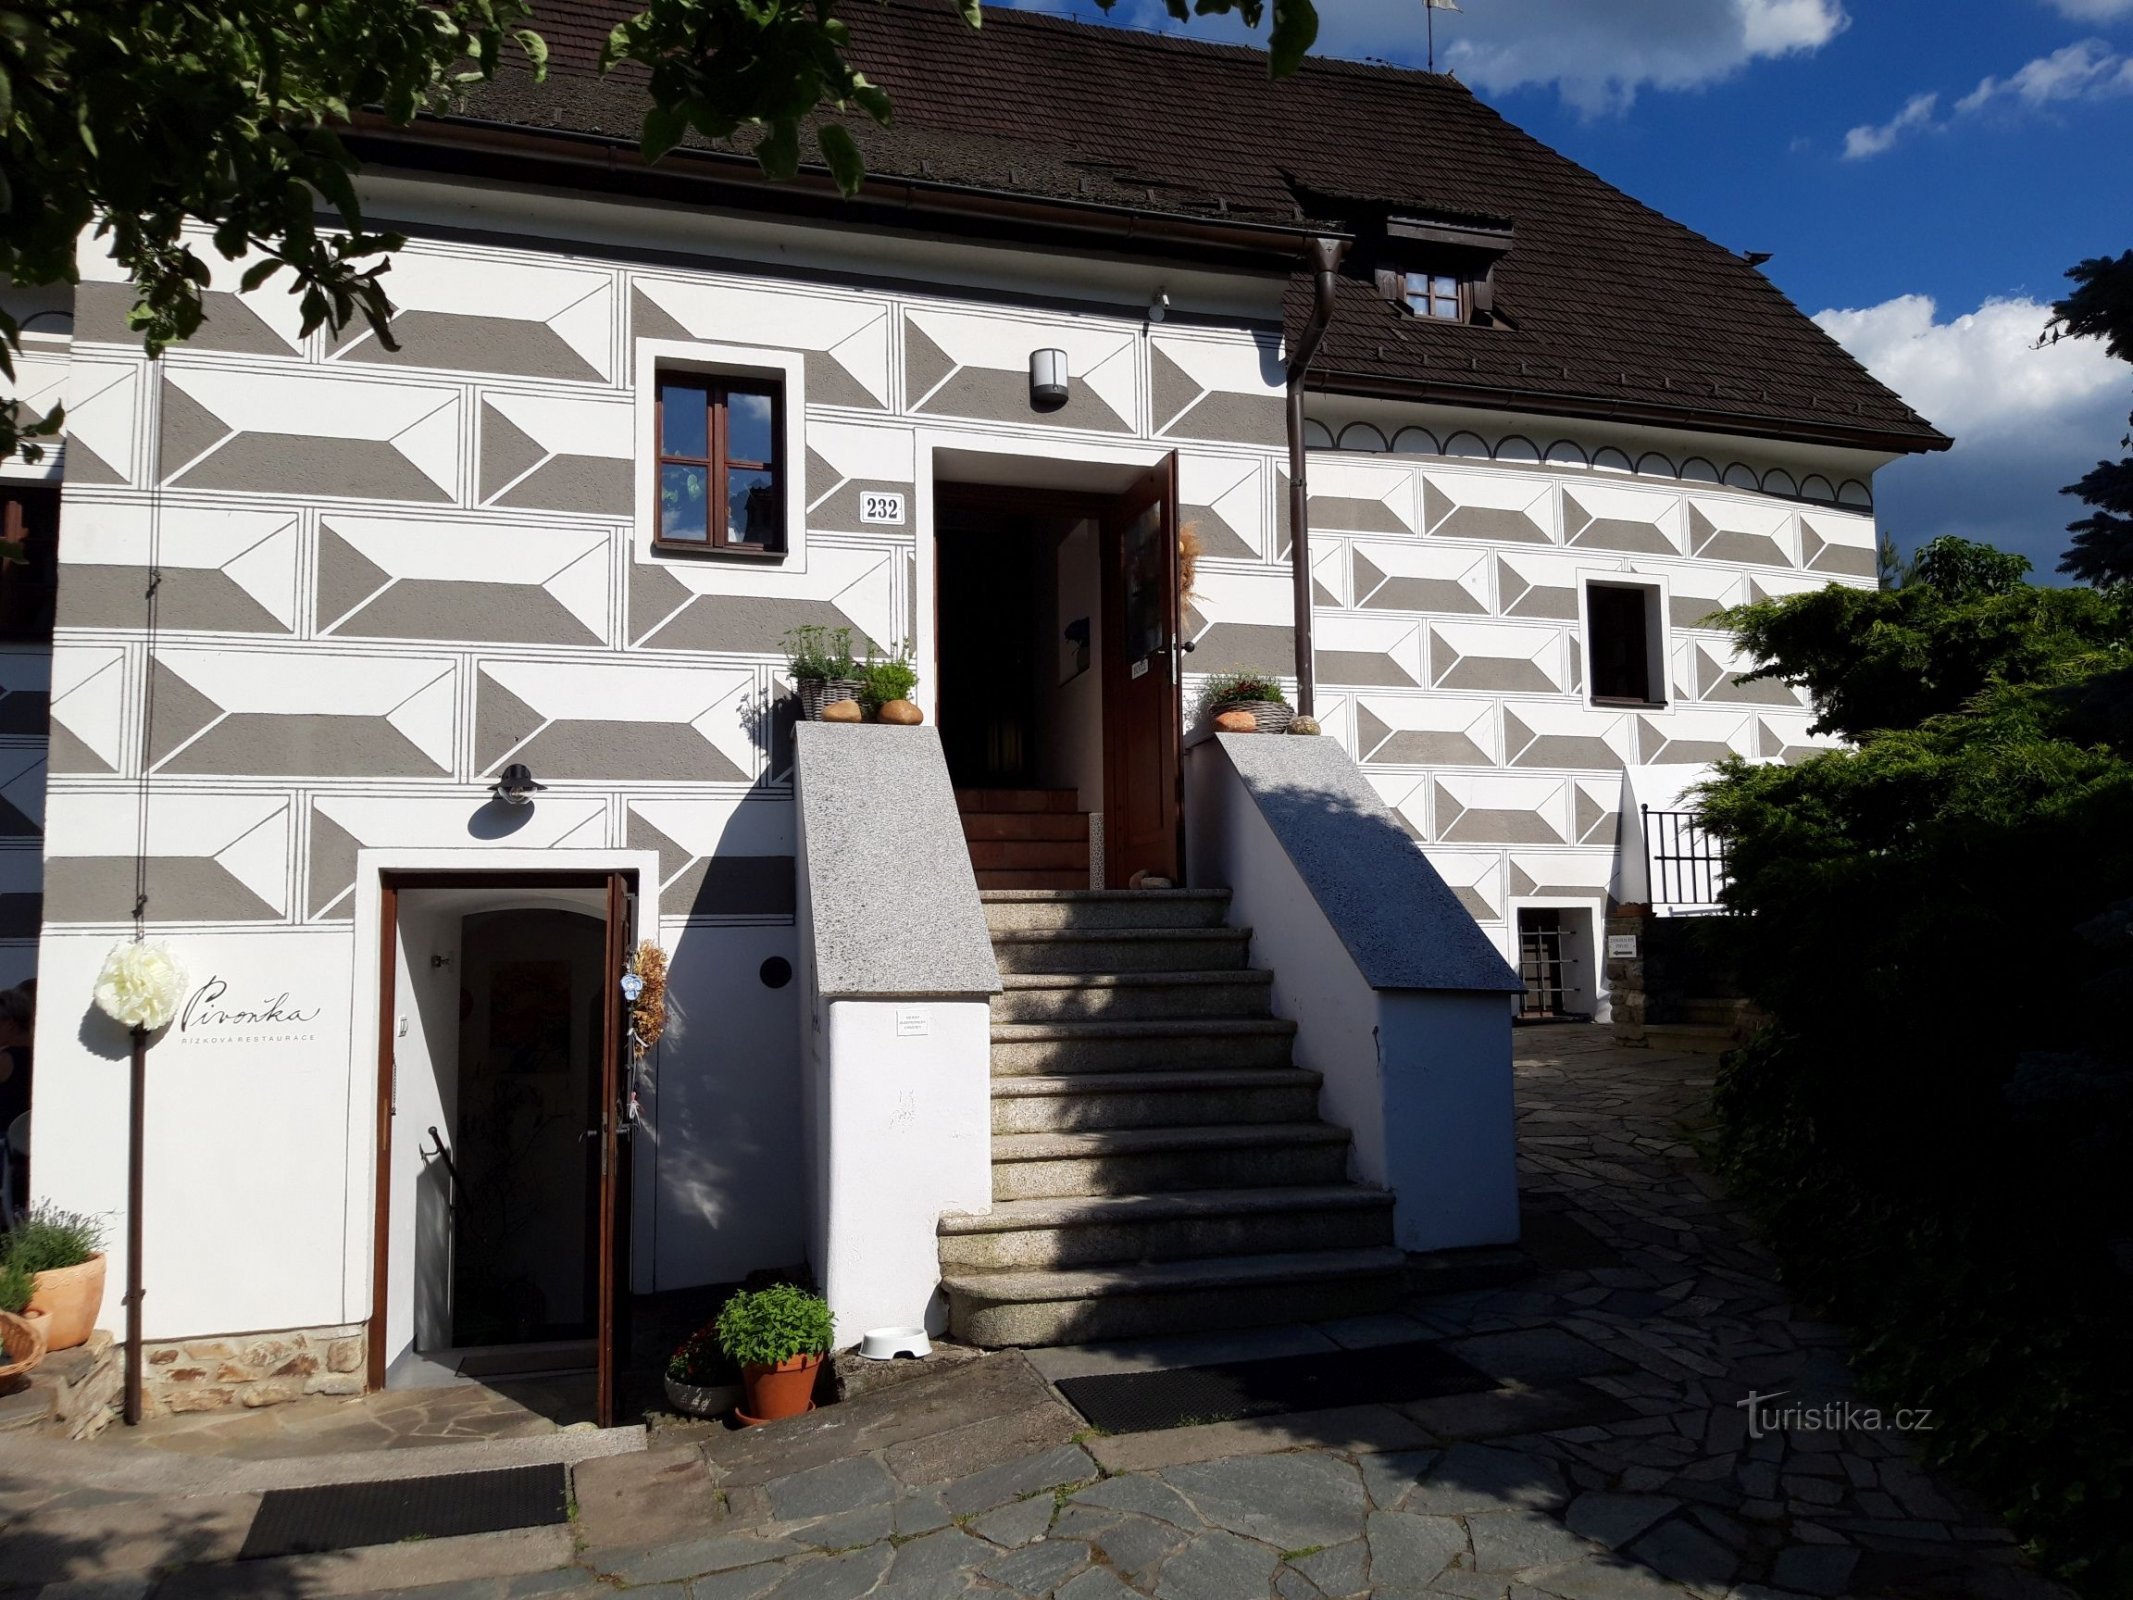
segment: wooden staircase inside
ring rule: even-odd
[[[1392,1196],[1348,1179],[1349,1131],[1319,1120],[1319,1075],[1292,1064],[1295,1024],[1270,1014],[1271,973],[1246,967],[1251,933],[1224,925],[1229,896],[1215,892],[987,889],[982,896],[1005,989],[992,1011],[992,1211],[943,1216],[938,1230],[951,1333],[978,1345],[1039,1345],[1331,1318],[1391,1309],[1402,1291],[1405,1257],[1393,1246]]]
[[[1071,789],[957,789],[956,798],[979,890],[1086,890],[1091,884],[1089,817],[1079,809],[1078,792]]]

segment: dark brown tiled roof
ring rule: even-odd
[[[1513,228],[1513,246],[1496,271],[1497,301],[1514,326],[1472,326],[1416,319],[1375,293],[1360,259],[1346,278],[1314,372],[1314,387],[1412,392],[1486,406],[1681,421],[1748,432],[1935,449],[1947,440],[1868,373],[1742,258],[1647,208],[1508,123],[1449,76],[1315,58],[1289,80],[1271,82],[1258,51],[988,8],[982,30],[967,29],[946,0],[892,0],[848,9],[855,62],[893,97],[895,127],[850,122],[873,176],[1211,220],[1368,232],[1387,212],[1497,219]],[[644,107],[641,76],[596,77],[600,41],[635,0],[537,0],[536,21],[551,44],[551,82],[536,89],[508,77],[469,96],[463,110],[477,120],[634,140]],[[1296,279],[1287,300],[1292,335],[1309,312],[1309,280]]]

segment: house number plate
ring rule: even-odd
[[[901,493],[867,491],[861,493],[859,519],[862,524],[901,525],[906,521],[906,496]]]

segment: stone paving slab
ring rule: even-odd
[[[2063,1592],[2024,1569],[2003,1526],[1915,1465],[1893,1431],[1751,1425],[1738,1401],[1752,1389],[1837,1397],[1851,1392],[1841,1336],[1788,1304],[1767,1253],[1696,1160],[1690,1134],[1709,1087],[1709,1060],[1614,1048],[1602,1029],[1561,1028],[1521,1035],[1517,1078],[1523,1195],[1535,1228],[1537,1276],[1413,1296],[1398,1315],[1273,1334],[1304,1349],[1352,1347],[1424,1330],[1503,1380],[1489,1393],[1115,1437],[1092,1435],[1040,1372],[1144,1370],[1196,1348],[1194,1359],[1228,1359],[1269,1336],[1127,1343],[1085,1352],[996,1353],[788,1421],[576,1466],[577,1526],[235,1566],[222,1559],[234,1518],[178,1559],[212,1561],[163,1576],[147,1566],[157,1536],[126,1523],[140,1499],[98,1482],[37,1489],[0,1468],[0,1582],[20,1582],[3,1542],[44,1523],[44,1574],[107,1584],[109,1600],[394,1593],[406,1600],[580,1600],[624,1594],[643,1600],[1241,1600],[1786,1600],[1847,1596],[1942,1600],[2063,1600]],[[93,1572],[55,1561],[50,1541],[67,1528],[104,1544]],[[39,1600],[105,1600],[105,1592],[49,1585]]]

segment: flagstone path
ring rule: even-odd
[[[1437,1337],[1500,1385],[1486,1394],[1112,1437],[1091,1434],[1044,1379],[1074,1368],[1161,1364],[1162,1349],[998,1354],[763,1429],[695,1437],[575,1465],[574,1557],[531,1535],[187,1569],[98,1593],[170,1596],[392,1593],[448,1600],[641,1595],[657,1600],[1013,1600],[1334,1600],[1448,1595],[1490,1600],[1764,1600],[1777,1595],[2040,1600],[2063,1592],[2030,1573],[1995,1519],[1910,1463],[1903,1430],[1860,1414],[1838,1332],[1795,1313],[1740,1216],[1697,1163],[1687,1132],[1709,1089],[1709,1060],[1614,1048],[1604,1029],[1563,1027],[1520,1034],[1517,1090],[1528,1251],[1539,1270],[1515,1282],[1445,1294],[1423,1273],[1403,1314],[1280,1331],[1237,1348],[1333,1348]],[[1738,1402],[1751,1391],[1773,1397],[1754,1423]],[[7,1592],[10,1528],[0,1528],[0,1595]]]

